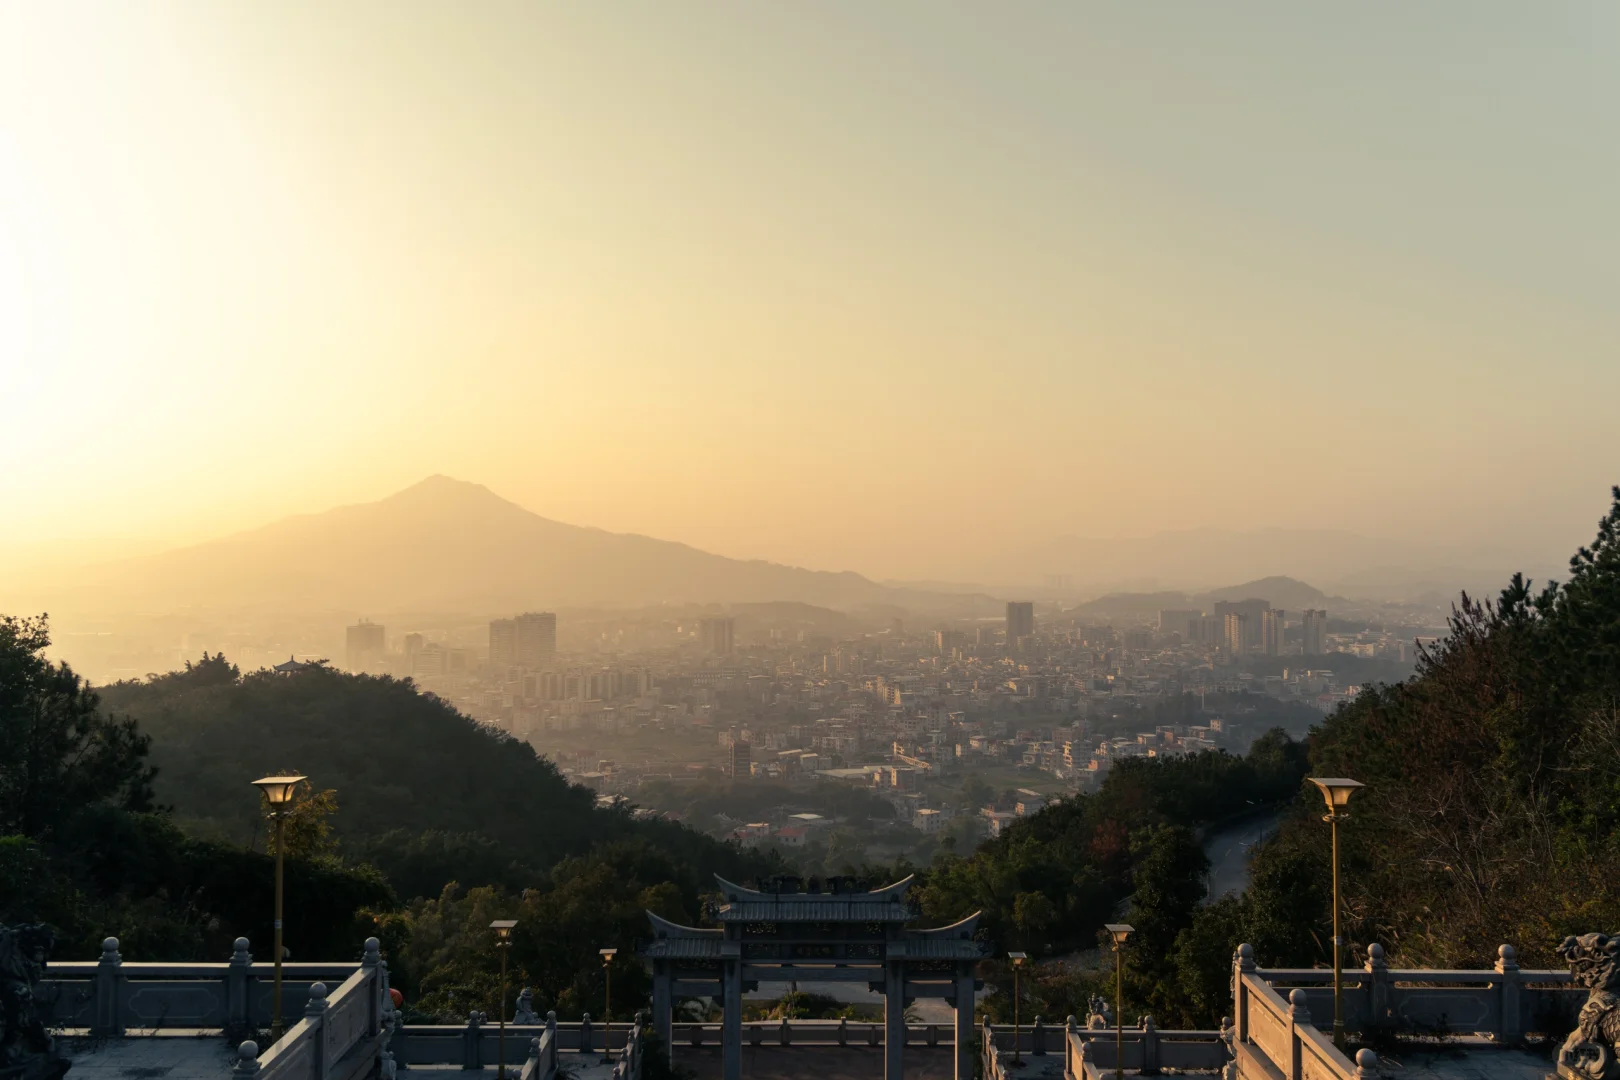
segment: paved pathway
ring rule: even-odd
[[[62,1037],[57,1044],[73,1060],[69,1075],[74,1080],[224,1080],[236,1059],[235,1049],[218,1032],[200,1035],[167,1035],[108,1039],[84,1037]]]
[[[1521,1051],[1490,1048],[1461,1049],[1441,1048],[1433,1052],[1417,1051],[1381,1056],[1381,1074],[1394,1080],[1544,1080],[1555,1073],[1552,1064],[1547,1058]]]
[[[882,1047],[756,1046],[744,1045],[742,1059],[742,1074],[750,1080],[881,1080],[884,1071]],[[905,1080],[951,1080],[953,1073],[953,1051],[948,1047],[908,1047],[905,1053]],[[721,1075],[721,1050],[717,1047],[677,1047],[675,1058],[676,1064],[694,1071],[699,1080],[717,1080]]]

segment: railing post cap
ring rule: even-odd
[[[118,951],[120,943],[118,938],[110,936],[104,939],[102,943],[103,962],[110,962],[119,960]]]
[[[532,1059],[538,1059],[540,1052],[540,1039],[536,1037],[529,1040],[528,1056]]]
[[[328,988],[324,982],[315,982],[310,988],[305,1010],[306,1016],[318,1016],[327,1008],[327,1002]]]
[[[1501,944],[1498,949],[1498,960],[1496,965],[1499,971],[1517,967],[1517,956],[1515,947],[1509,944]]]
[[[1235,957],[1236,963],[1240,970],[1247,971],[1254,970],[1255,966],[1253,946],[1247,943],[1243,943],[1238,946]]]
[[[1367,1078],[1376,1077],[1379,1061],[1377,1054],[1371,1048],[1364,1048],[1357,1052],[1355,1060],[1356,1064],[1356,1077],[1361,1078]]]
[[[244,936],[238,936],[233,943],[234,959],[250,956],[250,940]]]
[[[252,1039],[241,1042],[238,1047],[237,1054],[239,1059],[245,1061],[252,1060],[256,1060],[259,1053],[259,1049],[258,1044]]]

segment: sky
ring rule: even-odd
[[[199,540],[292,514],[381,497],[437,472],[480,483],[550,518],[685,541],[711,551],[891,577],[961,577],[995,550],[1063,535],[1115,537],[1191,528],[1336,528],[1437,543],[1491,542],[1561,554],[1590,537],[1620,471],[1615,401],[1620,390],[1620,5],[1592,2],[1020,4],[835,0],[819,3],[89,3],[0,0],[0,521],[11,548],[113,539],[134,549]]]

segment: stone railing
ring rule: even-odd
[[[231,1071],[235,1080],[356,1080],[377,1071],[388,1077],[395,1067],[388,1047],[397,1017],[390,1000],[386,965],[380,961],[376,937],[366,941],[366,957],[355,971],[331,993],[322,981],[311,985],[302,1018],[261,1055],[257,1044],[250,1040],[240,1044],[237,1063]]]
[[[554,1013],[548,1013],[544,1025],[506,1024],[504,1058],[510,1071],[519,1072],[516,1054],[526,1052],[527,1058],[521,1065],[521,1080],[552,1080],[557,1075],[561,1054],[593,1055],[611,1051],[615,1057],[614,1080],[639,1080],[644,1050],[644,1017],[638,1015],[633,1022],[605,1028],[592,1022],[588,1015],[580,1022],[557,1022]],[[390,1062],[396,1070],[454,1068],[465,1070],[493,1070],[502,1059],[501,1030],[481,1013],[473,1013],[465,1025],[404,1025],[395,1028],[389,1047]]]
[[[1392,1035],[1479,1035],[1502,1047],[1514,1044],[1530,1033],[1568,1030],[1586,997],[1586,988],[1573,984],[1568,970],[1520,970],[1513,947],[1501,945],[1495,966],[1489,970],[1389,969],[1381,946],[1372,944],[1364,967],[1341,972],[1341,991],[1345,1028],[1352,1032],[1382,1031]],[[1325,969],[1257,969],[1250,946],[1242,945],[1235,958],[1233,1048],[1242,1076],[1318,1076],[1346,1078],[1373,1074],[1377,1057],[1363,1050],[1353,1065],[1322,1033],[1331,1030],[1333,1015],[1332,971]]]
[[[1220,1031],[1159,1030],[1149,1017],[1118,1034],[1124,1069],[1152,1073],[1165,1069],[1184,1071],[1218,1071],[1231,1059]],[[1080,1028],[1071,1015],[1062,1026],[1044,1025],[1038,1018],[1033,1025],[1020,1026],[1017,1033],[1017,1050],[1022,1056],[1038,1058],[1051,1054],[1063,1056],[1064,1075],[1072,1080],[1111,1075],[1115,1067],[1116,1033],[1113,1028]],[[985,1077],[1003,1080],[1018,1073],[1008,1067],[1014,1059],[1014,1027],[982,1023],[979,1034]]]
[[[745,1045],[882,1046],[884,1038],[884,1020],[840,1020],[781,1019],[779,1020],[742,1022],[742,1040]],[[720,1046],[723,1025],[719,1022],[674,1021],[671,1025],[671,1038],[674,1046]],[[929,1024],[911,1023],[905,1026],[905,1041],[907,1046],[950,1047],[953,1040],[951,1023]]]
[[[247,938],[238,938],[229,963],[131,963],[121,960],[118,939],[110,937],[104,940],[99,962],[51,962],[35,992],[37,1008],[46,1024],[74,1033],[116,1037],[135,1032],[218,1030],[244,1034],[269,1027],[272,1014],[273,964],[253,962]],[[352,976],[361,966],[360,962],[283,964],[283,1015],[297,1015],[316,982],[338,983]]]

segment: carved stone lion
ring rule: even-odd
[[[1089,996],[1088,1005],[1088,1014],[1086,1022],[1086,1028],[1092,1030],[1104,1030],[1112,1027],[1111,1009],[1106,999],[1099,995],[1094,995]]]
[[[1575,983],[1588,989],[1589,995],[1580,1012],[1577,1027],[1568,1037],[1559,1052],[1557,1062],[1558,1075],[1569,1080],[1620,1080],[1620,1068],[1616,1048],[1620,1041],[1620,938],[1594,933],[1565,939],[1558,950],[1568,965]]]
[[[534,1008],[533,993],[532,989],[525,987],[521,991],[517,998],[513,1023],[519,1025],[537,1025],[542,1022]]]

